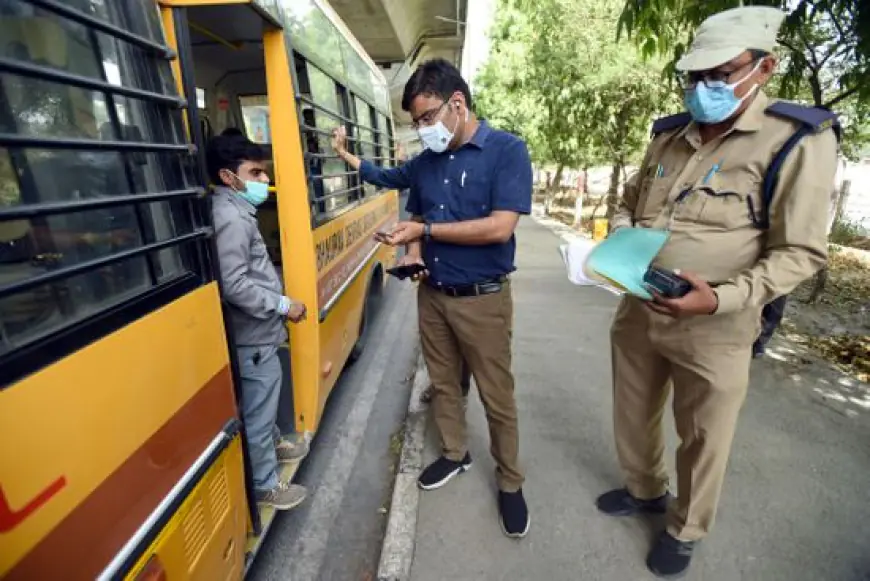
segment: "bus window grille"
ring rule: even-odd
[[[63,0],[26,0],[28,3],[53,12],[61,16],[90,28],[94,29],[139,47],[168,60],[174,59],[176,54],[171,48],[124,29],[116,25],[67,5]]]

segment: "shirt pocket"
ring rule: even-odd
[[[634,216],[636,220],[653,220],[660,214],[667,202],[668,195],[673,185],[673,179],[657,178],[651,175],[644,178],[641,183],[636,207]]]
[[[688,219],[699,224],[725,230],[732,230],[755,226],[757,213],[761,210],[762,200],[761,191],[761,179],[745,170],[717,177],[711,180],[709,184],[696,186],[675,216],[678,219]]]
[[[477,219],[488,216],[491,212],[491,192],[492,182],[488,177],[467,175],[464,179],[460,176],[451,192],[450,212],[456,220],[468,220]]]

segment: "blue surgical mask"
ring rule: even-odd
[[[269,185],[266,183],[256,181],[244,180],[243,182],[245,187],[244,191],[235,190],[238,195],[255,207],[259,206],[268,199],[268,191]],[[241,181],[243,181],[238,176],[235,176]]]
[[[260,182],[250,181],[244,181],[246,190],[238,193],[241,197],[256,207],[260,205],[268,199],[268,184]]]
[[[441,120],[431,126],[422,127],[417,130],[419,138],[425,147],[431,150],[435,153],[444,153],[448,148],[450,143],[454,138],[456,129],[458,128],[459,121],[458,117],[453,131],[448,130]],[[465,121],[468,122],[468,112],[466,109]]]
[[[711,124],[720,123],[729,119],[740,106],[743,101],[751,95],[758,88],[757,84],[752,87],[743,98],[739,98],[734,94],[735,89],[755,72],[759,67],[762,61],[759,61],[750,73],[741,80],[729,85],[722,81],[713,81],[701,80],[692,88],[685,90],[684,101],[686,108],[696,122],[703,124]]]

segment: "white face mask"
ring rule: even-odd
[[[441,120],[431,126],[422,127],[417,130],[420,139],[424,146],[436,153],[444,153],[448,148],[455,135],[455,132],[458,127],[458,118],[453,131],[448,130]],[[468,119],[468,111],[466,111],[465,119],[466,123]]]

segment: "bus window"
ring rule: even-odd
[[[331,154],[331,132],[342,124],[342,114],[337,85],[330,77],[307,62],[307,74],[311,89],[311,97],[316,106],[314,111],[316,133],[318,134],[318,145],[320,152],[330,152],[323,159],[321,169],[324,203],[320,206],[325,213],[333,212],[348,204],[352,199],[356,189],[350,187],[349,173],[346,165],[342,160]]]
[[[315,0],[294,0],[290,2],[284,2],[283,7],[288,10],[289,24],[289,32],[294,39],[294,43],[307,53],[316,56],[317,62],[323,64],[329,75],[339,78],[345,78],[346,68],[341,47],[342,38],[340,33],[330,22],[317,5]]]
[[[254,142],[260,144],[267,144],[271,143],[269,110],[266,95],[245,95],[239,97],[240,106],[246,133],[249,139]]]
[[[182,133],[180,111],[157,101],[113,94],[7,72],[0,87],[0,131],[52,142],[61,139],[93,140],[179,145],[178,152],[71,149],[56,145],[46,148],[35,142],[33,146],[3,149],[0,164],[0,208],[35,206],[52,208],[43,214],[34,210],[21,219],[0,222],[0,355],[47,337],[189,273],[194,267],[192,250],[178,246],[164,247],[167,242],[195,231],[195,219],[189,200],[171,198],[137,204],[134,195],[191,189],[192,171]],[[160,86],[159,75],[149,74],[145,60],[132,67],[113,68],[106,55],[129,55],[140,49],[84,31],[82,27],[47,11],[39,20],[55,24],[47,28],[54,46],[66,49],[55,53],[38,33],[12,41],[17,58],[122,86]],[[0,26],[16,34],[44,30],[28,26],[29,20],[11,19]],[[45,283],[35,280],[68,270],[69,276],[55,276]],[[89,203],[111,198],[117,201],[89,208]],[[157,246],[152,252],[136,252],[145,245]],[[129,203],[118,199],[130,195]]]

